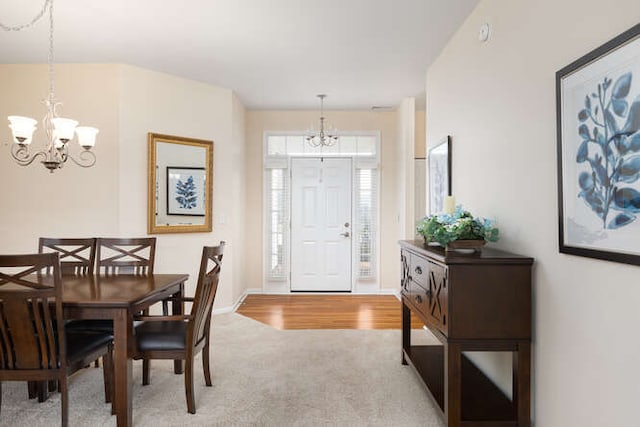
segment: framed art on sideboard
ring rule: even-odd
[[[439,143],[430,149],[429,148],[427,157],[428,161],[429,193],[429,214],[436,214],[443,211],[445,198],[452,194],[451,155],[451,138],[447,135],[439,141]]]

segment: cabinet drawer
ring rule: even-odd
[[[405,294],[411,301],[416,307],[423,317],[427,319],[429,318],[429,295],[427,291],[414,281],[410,281],[409,290]]]
[[[411,253],[410,261],[409,274],[414,281],[424,288],[428,290],[428,273],[429,265],[427,260],[417,256]]]

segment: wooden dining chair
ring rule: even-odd
[[[156,238],[96,238],[96,273],[106,275],[136,274],[140,275],[153,274],[155,258]],[[109,332],[113,332],[113,321],[109,319],[85,319],[72,322],[68,327],[74,330]]]
[[[96,238],[53,238],[39,237],[39,253],[43,253],[46,251],[57,251],[60,255],[60,262],[62,275],[89,275],[94,273],[94,269],[96,256]]]
[[[148,238],[98,238],[96,243],[97,247],[97,273],[106,275],[127,274],[138,274],[140,275],[153,274],[155,259],[156,237],[150,237]]]
[[[135,316],[143,322],[136,327],[135,338],[135,352],[134,359],[164,359],[185,360],[184,380],[188,413],[196,414],[193,384],[194,358],[201,350],[205,380],[207,387],[212,385],[211,379],[209,357],[211,313],[218,285],[225,242],[221,241],[219,246],[203,248],[199,273],[194,298],[183,298],[183,301],[192,302],[191,313],[187,315],[157,316]],[[143,385],[149,385],[149,363],[144,363],[143,368]]]
[[[155,260],[156,237],[144,238],[101,238],[96,238],[96,273],[104,275],[153,275]],[[95,331],[113,333],[113,321],[109,319],[84,319],[70,322],[67,326],[68,330],[87,332]],[[164,314],[168,313],[168,301],[162,301]],[[148,314],[148,308],[143,314]],[[98,360],[95,365],[98,366]],[[143,364],[149,363],[145,361]]]
[[[68,426],[68,388],[67,377],[99,357],[103,357],[105,361],[104,373],[105,393],[112,393],[112,336],[107,333],[90,333],[66,332],[62,306],[62,279],[59,253],[19,255],[0,255],[0,406],[2,381],[57,381],[61,395],[61,417],[63,426]]]
[[[60,262],[62,275],[90,275],[94,273],[96,254],[96,238],[55,238],[39,237],[39,253],[43,253],[46,251],[57,251],[60,255]],[[74,324],[79,321],[71,321],[67,322],[68,329],[84,329],[78,326],[82,324]],[[33,397],[35,390],[32,384],[30,386],[29,393],[30,397]],[[99,367],[99,361],[96,360],[95,367]],[[51,384],[48,391],[53,391]],[[107,399],[107,404],[111,401]]]

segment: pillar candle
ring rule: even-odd
[[[444,212],[449,214],[453,214],[455,211],[455,197],[453,196],[446,196],[444,202]]]

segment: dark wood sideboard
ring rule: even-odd
[[[531,270],[534,259],[486,247],[472,254],[447,253],[443,248],[427,246],[421,241],[400,241],[402,270],[401,286],[402,304],[402,364],[411,364],[426,386],[432,398],[442,411],[447,426],[530,426],[531,304]],[[512,398],[510,399],[464,355],[462,351],[501,351],[512,352]],[[440,345],[411,345],[411,313],[415,314],[440,342]]]

